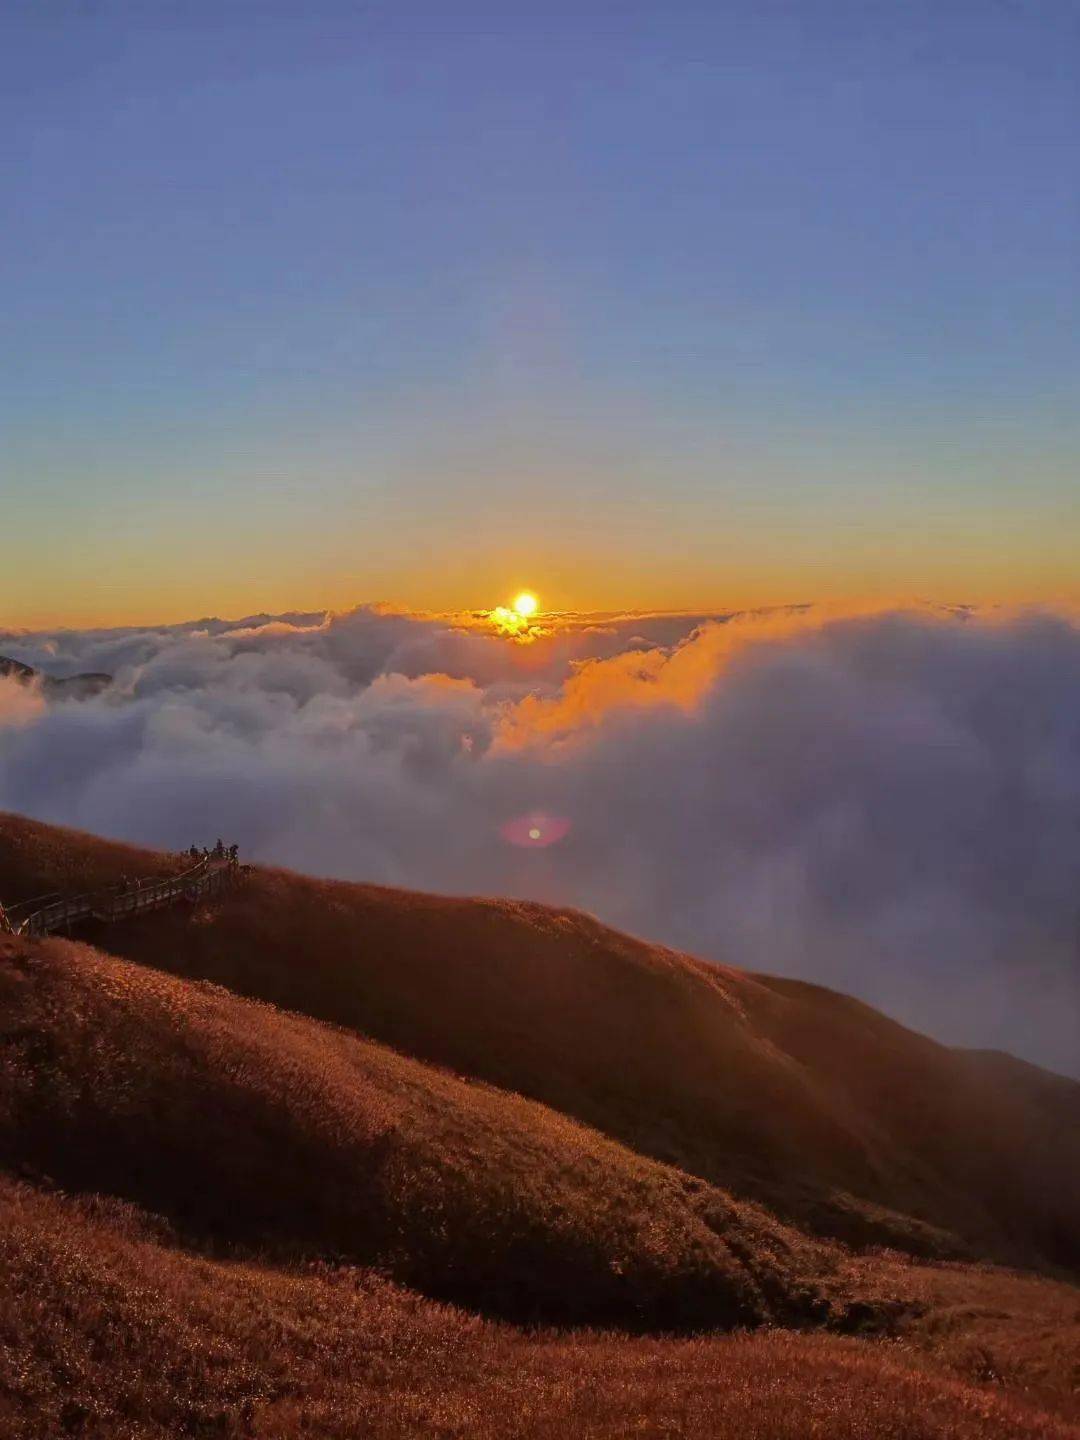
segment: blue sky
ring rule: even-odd
[[[712,605],[889,588],[963,599],[1069,592],[1079,537],[1077,387],[1080,370],[1080,9],[1070,3],[737,3],[712,5],[122,3],[13,0],[0,20],[0,258],[5,342],[0,357],[0,526],[20,536],[0,597],[7,621],[155,618],[381,598],[432,606],[493,603],[523,582],[563,605]]]

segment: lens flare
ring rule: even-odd
[[[571,821],[566,817],[544,812],[533,811],[519,816],[505,823],[501,828],[502,837],[512,845],[527,849],[546,848],[564,839],[571,829]]]

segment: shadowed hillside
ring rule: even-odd
[[[165,912],[110,929],[103,941],[114,952],[361,1031],[409,1053],[543,1101],[634,1148],[771,1207],[790,1221],[858,1243],[888,1242],[924,1254],[980,1254],[1027,1263],[1080,1264],[1080,1086],[1030,1067],[940,1045],[899,1026],[862,1004],[818,987],[711,966],[619,934],[586,916],[532,904],[426,896],[259,869],[236,892],[197,913]],[[11,900],[64,883],[100,883],[122,872],[158,873],[170,864],[163,856],[8,817],[0,825],[0,891]]]
[[[818,1278],[837,1266],[828,1250],[693,1178],[643,1158],[535,1102],[457,1079],[361,1038],[62,941],[0,940],[0,1162],[75,1189],[116,1195],[166,1215],[190,1239],[289,1253],[328,1254],[384,1267],[400,1279],[494,1314],[660,1330],[825,1320],[828,1311]]]

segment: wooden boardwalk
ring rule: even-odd
[[[109,923],[183,902],[193,903],[208,896],[219,893],[233,883],[242,870],[236,861],[227,856],[210,855],[197,862],[190,869],[173,876],[132,881],[75,895],[53,894],[37,897],[6,909],[0,905],[0,930],[17,935],[38,937],[70,929],[76,924],[92,919]]]

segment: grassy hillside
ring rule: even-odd
[[[445,1440],[549,1440],[708,1435],[714,1440],[981,1440],[1079,1440],[1080,1427],[998,1384],[973,1383],[939,1372],[912,1347],[783,1332],[681,1341],[522,1332],[419,1299],[372,1275],[346,1268],[268,1269],[265,1264],[215,1261],[187,1254],[136,1213],[110,1202],[73,1202],[0,1179],[0,1429],[7,1440],[38,1440],[45,1435],[169,1440],[180,1435],[270,1440],[435,1437]]]
[[[698,1180],[642,1157],[535,1102],[456,1078],[358,1037],[59,940],[32,942],[0,939],[0,1163],[71,1188],[120,1196],[167,1216],[189,1239],[282,1253],[329,1254],[380,1266],[427,1292],[508,1316],[662,1329],[818,1321],[827,1314],[822,1280],[836,1265],[830,1251]]]
[[[63,827],[42,824],[0,811],[0,900],[9,907],[40,895],[57,891],[76,893],[113,885],[123,878],[175,873],[189,866],[191,859],[105,840]]]
[[[918,1261],[869,1243],[888,1235],[912,1250],[968,1249],[1040,1261],[1076,1257],[1077,1085],[1006,1057],[955,1052],[904,1030],[862,1005],[817,987],[711,967],[619,935],[581,915],[506,902],[447,900],[257,871],[224,899],[102,929],[95,938],[129,960],[77,941],[0,939],[0,1435],[23,1440],[45,1435],[282,1437],[608,1437],[707,1434],[717,1439],[1080,1440],[1080,1291],[1065,1282],[981,1265]],[[0,893],[6,900],[166,871],[182,861],[0,816]],[[519,1330],[507,1322],[618,1327],[619,1332]]]
[[[853,1000],[818,987],[715,967],[617,933],[586,916],[532,904],[429,896],[258,869],[236,893],[198,912],[170,911],[112,928],[101,940],[119,954],[364,1032],[416,1056],[537,1099],[655,1158],[675,1164],[738,1195],[759,1200],[794,1223],[856,1243],[889,1243],[926,1255],[981,1255],[1020,1262],[1080,1266],[1080,1086],[1029,1067],[938,1045]],[[0,823],[0,894],[11,899],[64,883],[100,883],[120,873],[154,873],[169,867],[170,858],[6,816]]]

